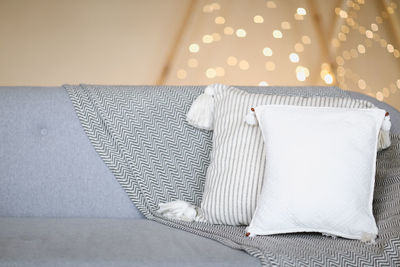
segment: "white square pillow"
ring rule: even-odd
[[[211,154],[211,161],[207,171],[206,180],[201,207],[208,222],[216,224],[241,225],[249,225],[257,204],[257,198],[261,190],[261,186],[264,175],[265,157],[263,139],[259,128],[247,124],[244,119],[252,107],[269,104],[305,106],[321,106],[355,108],[374,108],[374,105],[367,101],[348,98],[322,97],[308,97],[256,94],[251,94],[233,87],[218,84],[207,87],[204,94],[200,95],[193,103],[187,115],[187,119],[190,124],[203,129],[214,130],[213,139],[213,146]]]
[[[377,234],[377,228],[372,210],[377,145],[378,135],[385,116],[385,111],[378,109],[346,109],[313,107],[273,106],[257,106],[255,111],[263,136],[266,154],[266,163],[262,188],[255,213],[247,230],[250,235],[266,235],[296,232],[320,232],[352,239],[358,239],[366,241],[373,241]]]

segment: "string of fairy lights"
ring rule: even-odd
[[[337,83],[343,89],[353,89],[355,86],[381,101],[400,90],[400,78],[386,86],[374,92],[365,79],[347,66],[350,61],[362,56],[366,55],[370,47],[376,42],[396,59],[400,59],[400,52],[393,44],[389,43],[378,33],[384,22],[398,7],[396,3],[386,0],[386,10],[382,11],[380,16],[376,16],[375,21],[368,28],[358,22],[358,13],[365,4],[365,0],[347,0],[344,6],[335,8],[334,12],[340,21],[340,30],[335,37],[331,40],[330,45],[335,56],[332,63],[322,62],[320,70],[320,78],[325,84],[330,85]],[[201,38],[201,42],[193,42],[188,45],[189,54],[192,55],[187,61],[187,67],[193,69],[199,67],[199,59],[193,56],[200,52],[202,43],[205,45],[221,41],[223,35],[230,36],[235,36],[238,38],[246,38],[248,32],[243,28],[239,28],[235,29],[227,24],[227,20],[222,16],[215,16],[213,19],[215,24],[223,27],[221,33],[216,32],[204,34]],[[293,51],[287,56],[290,62],[297,64],[295,73],[296,79],[300,82],[305,82],[310,76],[310,69],[300,63],[301,54],[311,45],[312,41],[308,35],[301,35],[300,39],[293,45]],[[226,72],[225,64],[232,67],[237,66],[240,70],[247,71],[250,67],[250,63],[245,59],[240,59],[232,55],[226,57],[226,61],[219,66],[206,68],[204,74],[207,79],[212,79],[225,76]],[[272,47],[266,46],[260,51],[260,55],[265,56],[265,70],[272,73],[276,68],[276,63],[270,59],[275,53]],[[271,33],[274,39],[281,39],[293,27],[289,21],[282,21],[279,28],[273,29]],[[204,5],[202,9],[202,13],[214,13],[218,15],[218,11],[221,10],[221,4],[217,2]],[[341,49],[349,39],[349,34],[356,34],[363,40],[350,49]],[[307,15],[307,10],[303,7],[298,7],[293,15],[296,21],[302,21]],[[186,68],[181,68],[176,71],[177,78],[183,80],[187,78],[188,74]],[[254,24],[261,24],[265,22],[264,17],[260,14],[255,14],[252,18]],[[265,1],[266,8],[273,9],[277,8],[277,4],[273,1]],[[258,83],[261,87],[268,85],[268,81],[263,80]],[[333,69],[335,69],[335,76]]]

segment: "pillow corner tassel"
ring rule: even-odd
[[[253,126],[259,125],[258,124],[258,122],[256,117],[255,110],[254,108],[251,108],[249,113],[245,116],[245,121],[248,125]]]
[[[371,233],[363,232],[361,236],[361,242],[366,243],[364,244],[368,244],[372,245],[377,243],[376,242],[377,234]]]
[[[382,124],[381,129],[379,133],[379,150],[382,150],[387,148],[390,147],[391,143],[390,134],[391,125],[390,116],[388,112],[386,112],[384,120]]]
[[[213,86],[214,85],[210,85],[205,88],[204,93],[200,95],[195,99],[188,112],[186,118],[189,124],[195,127],[206,130],[213,130],[214,105],[214,98],[215,90]]]

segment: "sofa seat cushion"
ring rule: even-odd
[[[143,219],[115,219],[81,218],[77,219],[63,218],[30,218],[0,217],[0,266],[260,266],[259,260],[241,251],[232,249],[212,240],[208,239],[186,232],[168,227],[155,222]]]

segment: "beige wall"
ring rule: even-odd
[[[152,84],[156,82],[181,23],[189,2],[184,0],[135,0],[0,0],[0,85],[59,85],[67,83],[134,84]]]

